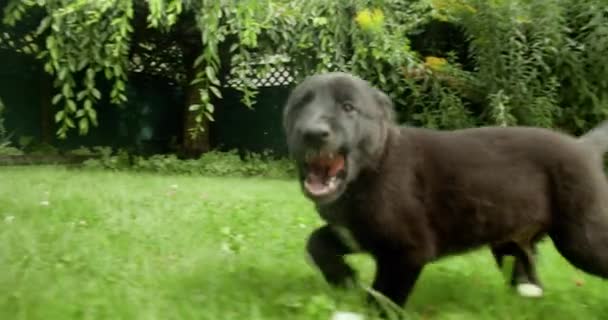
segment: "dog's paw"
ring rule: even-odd
[[[518,294],[523,297],[528,298],[539,298],[543,296],[543,289],[539,286],[535,284],[529,283],[521,283],[517,285],[516,289]]]

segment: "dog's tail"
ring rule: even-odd
[[[608,152],[608,120],[601,123],[586,133],[579,137],[579,141],[589,145],[596,150],[603,154]]]

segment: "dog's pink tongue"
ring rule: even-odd
[[[306,186],[309,191],[313,193],[321,193],[325,188],[325,182],[324,184],[325,179],[324,175],[320,174],[320,172],[310,171],[307,176],[306,179]]]

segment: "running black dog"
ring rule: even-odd
[[[576,267],[596,276],[608,277],[608,183],[603,170],[603,154],[608,148],[608,125],[603,125],[579,138],[545,129],[526,127],[491,127],[446,131],[396,126],[391,99],[364,80],[346,73],[327,73],[307,78],[292,91],[285,108],[283,118],[289,149],[298,166],[302,190],[315,204],[320,215],[327,224],[313,232],[308,241],[307,250],[328,282],[335,285],[345,285],[356,278],[356,272],[344,262],[343,255],[363,251],[372,255],[377,265],[373,288],[403,306],[424,265],[447,255],[463,253],[483,246],[490,245],[499,263],[505,253],[515,255],[517,259],[513,282],[539,284],[534,267],[533,244],[545,235],[550,237],[561,254]]]

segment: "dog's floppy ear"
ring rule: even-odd
[[[385,120],[389,122],[394,122],[396,119],[396,114],[394,109],[394,105],[391,98],[386,94],[380,90],[376,88],[372,88],[373,94],[374,99],[380,108],[382,113]]]

